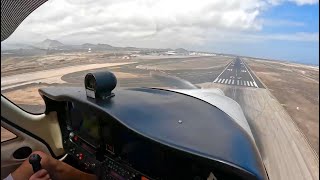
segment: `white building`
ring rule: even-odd
[[[165,53],[168,55],[175,55],[177,53],[174,51],[169,51]]]

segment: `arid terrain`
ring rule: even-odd
[[[250,67],[266,86],[291,116],[301,130],[306,136],[314,149],[319,155],[319,68],[315,68],[308,66],[289,63],[281,63],[270,61],[248,59],[247,61]]]
[[[287,176],[293,179],[317,179],[319,175],[318,167],[319,161],[319,68],[311,66],[275,61],[261,60],[243,57],[238,65],[239,73],[235,65],[235,57],[218,55],[208,56],[190,56],[186,55],[176,56],[143,55],[127,58],[120,56],[114,56],[109,53],[99,52],[95,53],[70,53],[21,57],[10,56],[5,58],[1,65],[1,91],[3,95],[29,112],[40,113],[44,111],[44,103],[38,93],[39,88],[51,86],[76,86],[83,87],[83,79],[88,72],[108,70],[114,72],[118,80],[117,88],[134,87],[154,87],[179,88],[175,81],[168,79],[159,79],[152,75],[153,72],[159,72],[188,81],[202,88],[220,88],[229,97],[237,101],[242,108],[254,135],[256,143],[259,149],[269,175],[270,179],[282,179]],[[231,78],[230,73],[240,74],[243,79],[228,79],[224,82],[221,78]],[[1,128],[1,141],[8,139],[10,133]]]

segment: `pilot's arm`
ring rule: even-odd
[[[43,169],[42,169],[38,171],[29,178],[29,180],[51,180],[50,176],[47,170]]]
[[[7,177],[7,179],[20,180],[27,180],[25,179],[34,180],[45,180],[43,179],[50,180],[48,179],[57,180],[96,180],[97,178],[95,175],[86,173],[79,170],[61,161],[55,159],[47,154],[40,151],[35,151],[37,152],[33,152],[33,154],[35,153],[41,156],[41,164],[42,170],[40,170],[35,173],[33,171],[31,164],[30,164],[28,159],[23,162],[18,168]]]

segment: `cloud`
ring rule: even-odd
[[[262,41],[271,41],[276,40],[285,41],[289,41],[308,42],[319,42],[319,33],[311,33],[300,32],[296,33],[278,34],[262,34],[244,35],[242,36],[243,40],[248,41],[255,41],[253,42]]]
[[[292,2],[296,3],[298,5],[312,5],[320,3],[319,2],[319,0],[289,0]]]
[[[282,34],[272,34],[256,36],[258,38],[264,40],[277,40],[292,41],[309,42],[319,42],[319,33],[312,33],[298,32],[300,33]]]
[[[282,27],[286,26],[286,27],[290,26],[291,27],[301,27],[305,26],[305,23],[304,22],[294,21],[283,19],[261,19],[261,22],[263,26],[276,27],[280,27],[278,26]]]
[[[20,26],[8,41],[24,42],[33,43],[41,41],[46,38],[56,39],[64,43],[75,44],[88,43],[107,43],[120,46],[157,47],[178,47],[202,45],[211,42],[245,40],[249,41],[254,40],[278,39],[305,40],[313,41],[314,35],[301,34],[297,37],[307,37],[305,38],[298,38],[293,35],[268,35],[264,37],[255,34],[260,32],[266,24],[270,23],[258,18],[268,5],[281,4],[285,0],[183,0],[98,0],[94,1],[88,0],[51,0],[46,3],[29,16]],[[302,26],[302,23],[285,20],[277,20],[274,24],[283,25]],[[293,2],[299,5],[316,3],[319,1],[311,0],[296,0]]]
[[[226,1],[222,0],[200,0],[178,0],[174,1],[168,0],[163,0],[159,1],[155,0],[129,1],[122,0],[96,1],[79,0],[75,1],[65,0],[53,0],[47,2],[28,17],[21,25],[14,34],[18,37],[28,37],[27,34],[40,34],[49,38],[73,41],[72,37],[80,37],[81,34],[86,35],[93,35],[96,37],[101,37],[105,40],[117,38],[129,38],[134,39],[148,37],[161,37],[165,35],[170,35],[172,39],[176,36],[183,37],[188,34],[191,35],[199,33],[189,31],[192,30],[204,32],[204,30],[212,28],[222,31],[255,31],[261,29],[261,25],[255,21],[260,12],[261,3],[257,0],[245,0],[241,1],[235,0],[230,0]],[[92,41],[102,40],[103,39],[92,39]],[[40,38],[32,39],[34,42]]]
[[[266,42],[270,41],[271,42],[281,41],[292,42],[301,42],[318,43],[319,41],[319,33],[307,33],[303,32],[291,33],[254,33],[232,32],[226,32],[222,34],[219,32],[212,31],[214,32],[209,32],[209,33],[206,38],[204,38],[206,43],[202,43],[201,45],[206,44],[221,44],[223,43],[232,45],[233,44],[253,44]]]
[[[319,2],[319,0],[267,0],[267,4],[268,3],[272,5],[279,5],[283,3],[288,2],[294,3],[300,6],[305,5],[311,5],[318,4]]]

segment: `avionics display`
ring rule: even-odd
[[[100,126],[98,117],[94,114],[86,113],[88,112],[83,112],[82,115],[82,121],[79,131],[80,129],[79,134],[81,137],[83,139],[88,143],[94,146],[95,147],[97,147],[98,144],[100,139],[100,134],[99,136],[100,130]]]
[[[89,144],[96,148],[98,145],[100,141],[100,125],[98,116],[92,111],[86,107],[82,107],[78,105],[73,105],[73,107],[70,113],[72,122],[72,127],[76,134],[83,140]]]

